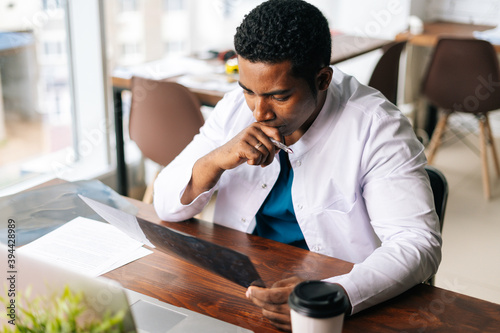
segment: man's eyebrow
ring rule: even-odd
[[[241,87],[245,90],[248,91],[252,91],[249,89],[239,81],[238,82],[238,83],[240,86]]]
[[[267,96],[278,95],[283,95],[288,93],[292,90],[290,89],[278,89],[280,90],[276,90],[262,94],[263,95]],[[254,92],[252,90],[248,88],[239,81],[238,80],[238,84],[245,90],[250,92]]]

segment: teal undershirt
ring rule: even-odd
[[[293,170],[290,166],[287,153],[282,150],[279,151],[281,169],[277,181],[256,215],[257,224],[253,234],[280,242],[303,248],[308,250],[303,234],[297,222],[294,211],[291,193],[291,188],[293,180]]]

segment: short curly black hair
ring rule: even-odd
[[[329,65],[331,56],[331,36],[328,21],[318,8],[302,0],[269,0],[259,5],[246,15],[241,24],[237,29],[234,38],[234,45],[237,54],[247,60],[253,62],[261,62],[273,64],[291,60],[292,68],[292,75],[306,80],[314,93],[316,94],[314,82],[315,76],[320,69]]]

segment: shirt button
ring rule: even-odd
[[[299,204],[298,203],[297,207],[300,211],[301,210],[303,209],[303,205]]]
[[[301,162],[299,159],[296,163],[296,166],[299,167],[301,166]]]
[[[266,189],[267,187],[267,183],[266,185],[265,183],[261,185],[262,189]]]
[[[317,252],[321,250],[321,246],[320,245],[316,245],[313,247],[313,251]]]
[[[247,221],[246,218],[241,218],[241,222],[244,223],[248,222]]]

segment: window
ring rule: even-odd
[[[13,25],[3,26],[0,20],[0,30],[12,32],[1,33],[0,38],[3,42],[3,49],[0,53],[0,67],[2,98],[0,108],[0,120],[5,128],[3,139],[0,138],[0,189],[19,182],[42,175],[51,169],[51,162],[64,161],[66,148],[73,147],[73,118],[71,108],[69,84],[68,57],[65,51],[67,36],[65,32],[65,10],[58,1],[43,1],[37,4],[32,2],[32,8],[26,8],[22,11],[13,11],[11,15],[18,15],[19,22],[26,22],[30,31],[21,33],[15,31],[22,27]],[[64,33],[57,35],[53,33],[58,30]],[[17,45],[10,43],[14,39]]]
[[[54,42],[44,42],[44,55],[48,55],[48,56],[52,55],[56,55],[60,56],[65,55],[64,44],[60,41],[56,41]]]
[[[120,12],[138,11],[138,0],[118,0],[118,7]]]
[[[183,0],[163,0],[163,9],[166,11],[176,11],[185,10],[185,1]]]
[[[44,11],[63,8],[62,1],[63,0],[42,0],[42,8]]]
[[[176,54],[181,54],[181,55],[186,53],[185,46],[185,42],[181,40],[172,40],[165,43],[165,54],[175,55]]]
[[[141,45],[138,43],[128,43],[126,44],[122,44],[121,47],[121,54],[124,56],[136,55],[141,53]]]
[[[95,62],[102,54],[99,42],[99,19],[98,0],[47,1],[31,1],[22,6],[14,6],[8,15],[9,20],[0,20],[0,149],[0,195],[4,195],[55,177],[70,180],[89,178],[109,167],[108,150],[108,129],[103,95],[105,90],[99,79],[99,75],[95,75],[96,69],[102,74],[102,70]],[[92,168],[82,166],[91,163]],[[86,37],[76,35],[82,32]]]

